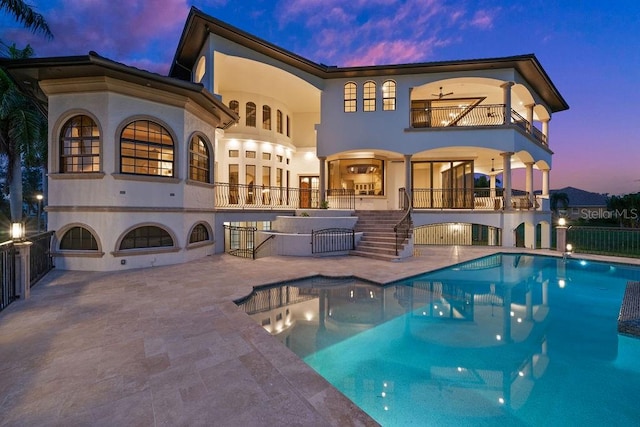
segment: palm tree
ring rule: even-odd
[[[0,0],[0,11],[3,10],[13,15],[17,21],[23,24],[25,28],[30,29],[34,32],[40,31],[48,38],[53,38],[53,35],[46,21],[42,15],[34,11],[33,8],[22,0]]]
[[[569,198],[567,194],[563,192],[555,192],[550,195],[550,206],[552,211],[556,212],[558,209],[567,209],[569,204]],[[560,206],[558,205],[562,205],[562,208]]]
[[[22,159],[23,155],[29,164],[40,163],[44,157],[42,153],[47,141],[47,121],[31,99],[21,93],[8,75],[0,68],[0,154],[7,156],[7,174],[6,183],[9,187],[11,220],[14,222],[22,220]],[[30,46],[21,51],[13,46],[8,47],[14,59],[26,58],[32,55],[33,51]]]

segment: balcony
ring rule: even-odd
[[[545,146],[548,145],[547,136],[513,109],[512,110],[509,124],[505,119],[505,113],[506,109],[504,104],[491,104],[475,105],[471,103],[460,103],[455,106],[432,107],[425,101],[413,101],[411,111],[411,128],[483,127],[492,126],[516,126],[535,140]]]
[[[299,188],[272,186],[249,185],[222,183],[215,183],[215,207],[222,209],[278,209],[282,210],[303,209],[319,209],[323,208],[320,203],[319,190],[315,188]],[[331,189],[326,191],[325,199],[331,209],[354,209],[355,203],[355,190]]]
[[[414,188],[412,191],[412,205],[414,209],[433,209],[442,210],[446,209],[493,210],[498,211],[505,209],[504,196],[504,190],[500,188],[493,189],[487,188],[463,189],[434,189]],[[527,192],[518,190],[512,190],[511,195],[511,208],[518,210],[532,210],[540,208],[540,203],[536,200],[535,205],[531,203]]]

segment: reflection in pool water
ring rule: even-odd
[[[308,364],[383,425],[599,425],[604,424],[633,425],[640,417],[640,410],[635,401],[640,388],[640,340],[617,334],[617,318],[626,282],[640,279],[640,270],[634,267],[524,255],[501,254],[481,259],[398,282],[383,287],[357,279],[332,279],[317,277],[258,290],[239,305],[269,332],[276,336]]]

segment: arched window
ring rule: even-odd
[[[376,111],[376,83],[372,81],[368,81],[364,83],[363,107],[363,111],[367,112]]]
[[[237,114],[239,115],[239,103],[237,100],[233,100],[229,102],[229,108]]]
[[[192,180],[206,183],[210,183],[210,159],[208,146],[204,140],[196,134],[191,140],[189,154],[189,178]]]
[[[61,240],[60,245],[60,250],[93,251],[98,251],[98,244],[93,234],[85,228],[80,226],[76,226],[66,231]]]
[[[256,104],[252,102],[248,102],[246,105],[246,126],[251,127],[256,127]]]
[[[263,129],[267,130],[271,130],[271,110],[270,106],[266,105],[263,106],[262,119],[262,125]]]
[[[130,231],[125,235],[120,244],[119,250],[123,250],[145,248],[166,247],[170,247],[174,245],[173,239],[167,231],[157,226],[141,226]]]
[[[388,80],[383,83],[382,89],[383,103],[383,111],[394,111],[396,108],[396,82],[392,80]]]
[[[207,228],[204,224],[197,224],[192,230],[189,239],[189,243],[196,243],[210,240],[209,236],[209,232]]]
[[[121,135],[120,145],[121,173],[131,174],[170,177],[174,176],[174,142],[167,129],[157,123],[146,120],[139,120],[131,123],[124,128]]]
[[[279,133],[283,133],[283,114],[281,110],[277,110],[277,132]]]
[[[77,115],[68,120],[61,129],[60,138],[60,172],[65,173],[80,173],[99,172],[100,168],[100,135],[98,127],[94,120],[90,117],[86,115]]]
[[[349,82],[344,85],[344,112],[356,112],[357,108],[357,88],[356,84],[352,82]]]

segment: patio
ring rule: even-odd
[[[372,425],[376,423],[236,307],[233,301],[250,293],[253,286],[319,274],[334,276],[352,275],[383,283],[496,252],[496,247],[422,247],[414,257],[396,263],[385,263],[361,257],[313,258],[269,257],[253,261],[225,255],[217,255],[186,264],[112,273],[51,271],[31,292],[31,299],[17,301],[0,314],[0,426],[62,425],[129,425],[148,426],[175,425]]]

